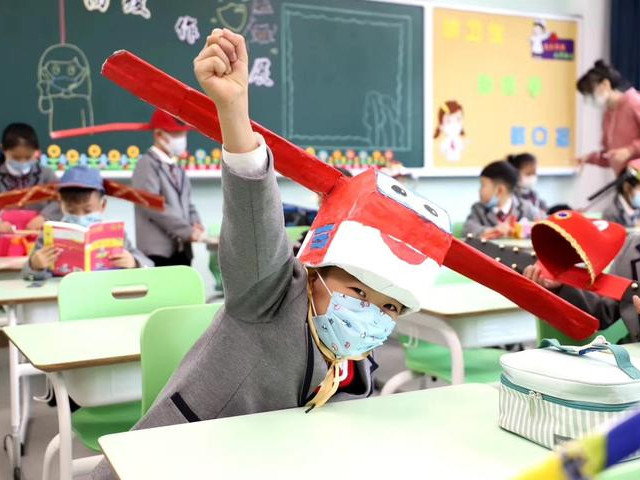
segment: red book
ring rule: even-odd
[[[85,271],[106,270],[114,268],[109,259],[113,255],[121,253],[124,249],[124,243],[125,235],[124,222],[108,222],[94,224],[88,227],[62,222],[46,222],[43,229],[44,245],[58,247],[62,252],[51,269],[54,275],[61,276],[78,271]]]

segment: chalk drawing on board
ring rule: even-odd
[[[216,19],[225,27],[237,33],[243,31],[247,25],[249,18],[247,5],[239,3],[232,2],[222,7],[218,7],[216,10],[217,16],[211,19],[212,23],[217,23]]]
[[[251,35],[250,43],[256,43],[260,45],[267,45],[275,43],[276,39],[277,25],[271,25],[267,23],[262,23],[258,24],[252,24],[249,31]]]
[[[254,0],[252,7],[252,15],[270,15],[274,13],[274,11],[272,6],[270,0]]]
[[[282,46],[283,124],[284,135],[290,140],[313,145],[319,148],[333,149],[350,148],[392,149],[397,152],[411,151],[414,140],[412,136],[413,124],[411,109],[413,104],[412,91],[412,45],[410,39],[412,35],[412,17],[405,15],[367,12],[326,7],[284,4],[282,11],[281,42]],[[304,118],[295,115],[295,111],[305,111],[295,103],[309,101],[300,95],[296,96],[294,76],[300,56],[296,57],[293,52],[296,42],[293,24],[298,21],[315,22],[319,27],[323,24],[334,31],[348,31],[357,36],[359,32],[385,32],[393,38],[394,60],[389,66],[393,80],[385,89],[371,88],[368,95],[364,95],[358,109],[361,113],[361,123],[354,122],[350,129],[340,133],[312,131],[303,124]],[[327,111],[342,111],[343,105],[332,105],[329,97],[325,106]],[[377,65],[363,65],[367,70],[376,71]],[[364,55],[357,59],[366,61]],[[339,56],[341,51],[332,53]],[[302,26],[298,31],[305,31]],[[349,49],[343,51],[348,54]]]
[[[110,5],[110,0],[84,0],[84,4],[85,8],[89,11],[98,11],[104,14],[108,9]]]
[[[174,29],[180,41],[186,42],[190,45],[192,45],[200,38],[200,34],[198,28],[197,19],[186,15],[184,16],[180,16],[177,20]]]
[[[151,18],[151,14],[150,10],[146,7],[147,0],[122,0],[122,9],[124,14],[128,14],[137,15],[142,17],[147,20]]]
[[[37,87],[39,92],[38,105],[39,111],[48,116],[48,122],[49,132],[64,129],[90,126],[94,124],[91,94],[92,88],[89,62],[83,51],[78,47],[72,44],[67,43],[50,46],[44,51],[39,60],[37,74]]]
[[[254,61],[249,77],[249,84],[256,85],[256,86],[273,87],[274,83],[271,77],[271,60],[266,57],[257,57]]]
[[[463,125],[464,121],[464,111],[462,105],[455,100],[448,100],[438,107],[437,122],[438,122],[434,134],[434,139],[440,139],[439,148],[440,153],[448,162],[460,162],[465,146],[464,137],[465,133]]]
[[[398,106],[392,96],[383,94],[376,91],[369,91],[365,97],[365,104],[363,112],[363,122],[367,130],[370,146],[384,145],[395,150],[400,144],[405,135],[403,126],[398,111]]]

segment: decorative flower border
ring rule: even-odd
[[[50,144],[40,156],[41,165],[57,171],[62,171],[75,166],[87,166],[106,171],[133,171],[141,155],[141,149],[135,145],[131,145],[123,152],[116,149],[110,149],[106,153],[100,145],[93,144],[88,147],[86,153],[81,153],[75,149],[70,149],[64,152],[58,144]],[[349,169],[358,169],[370,167],[381,168],[392,168],[402,164],[395,160],[393,152],[389,150],[385,152],[375,150],[371,152],[350,150],[343,151],[335,150],[331,153],[325,150],[316,151],[313,147],[309,147],[305,150],[323,161],[337,167]],[[209,170],[220,170],[221,166],[222,152],[218,147],[208,151],[199,147],[193,154],[188,154],[178,160],[180,167],[188,171]]]

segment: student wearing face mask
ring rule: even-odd
[[[61,178],[59,189],[59,195],[62,214],[61,221],[86,227],[103,221],[103,216],[106,206],[105,188],[99,170],[81,166],[68,169]],[[23,278],[31,280],[37,280],[44,279],[50,276],[49,268],[57,259],[61,252],[54,247],[44,247],[42,234],[40,235],[29,260],[23,269]],[[110,258],[111,263],[117,268],[153,267],[153,263],[143,254],[132,246],[131,242],[126,238],[123,252]]]
[[[612,168],[615,174],[619,175],[630,160],[640,157],[640,93],[633,88],[628,88],[630,84],[612,66],[608,65],[602,60],[598,60],[591,69],[584,74],[577,82],[577,89],[587,100],[600,108],[604,109],[602,142],[602,150],[590,153],[579,158],[578,164],[589,163]]]
[[[529,201],[533,205],[544,212],[547,210],[547,205],[538,195],[535,189],[537,182],[537,159],[533,154],[526,153],[507,155],[507,161],[518,170],[518,182],[514,193],[521,199]]]
[[[30,125],[22,123],[12,123],[5,128],[2,134],[0,160],[0,193],[27,188],[43,184],[57,182],[57,177],[51,169],[41,166],[38,161],[39,142],[35,130]],[[45,220],[59,220],[61,215],[58,202],[49,202],[27,206],[23,208],[36,212],[37,216],[30,220],[26,227],[30,230],[40,230]],[[0,221],[0,233],[8,233],[13,230],[13,226],[7,222]]]
[[[627,168],[619,178],[616,186],[617,194],[613,199],[611,204],[603,211],[602,219],[620,224],[627,228],[633,228],[637,227],[640,220],[640,182],[635,169]]]
[[[471,211],[464,225],[464,235],[470,234],[488,239],[506,237],[510,235],[512,221],[521,222],[524,218],[528,221],[534,221],[542,218],[543,212],[528,201],[520,199],[514,192],[518,181],[518,172],[508,161],[495,161],[486,166],[481,172],[480,177],[481,186],[479,192],[480,201],[472,205]]]
[[[185,171],[178,166],[177,159],[187,152],[187,133],[190,127],[163,111],[157,110],[152,115],[150,124],[153,130],[154,145],[140,158],[132,178],[132,187],[164,196],[166,209],[162,213],[153,211],[136,206],[136,237],[138,246],[157,266],[180,265],[190,265],[193,257],[191,243],[200,239],[204,234],[204,229],[191,198],[191,185]]]

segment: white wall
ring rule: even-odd
[[[585,71],[596,59],[609,57],[609,20],[610,0],[469,0],[465,2],[451,1],[446,4],[452,6],[470,6],[507,9],[530,13],[544,13],[564,15],[580,15],[583,19],[582,30],[583,46],[579,53],[580,71]],[[467,214],[469,207],[477,198],[478,178],[459,178],[432,178],[420,180],[415,188],[420,193],[448,210],[453,221],[463,220]],[[610,174],[602,169],[591,167],[587,178],[561,177],[544,177],[540,179],[539,192],[550,204],[568,202],[575,207],[582,206],[586,196],[610,178]],[[193,179],[194,200],[207,226],[221,221],[221,199],[220,180],[201,180]],[[593,108],[585,106],[583,110],[583,128],[578,140],[578,154],[584,153],[599,148],[601,133],[601,114]],[[308,206],[314,205],[315,195],[283,178],[280,182],[283,201]],[[125,219],[130,236],[134,237],[132,207],[124,202],[112,200],[107,213],[112,218]],[[197,247],[195,266],[211,281],[208,272],[208,257],[204,247]]]

